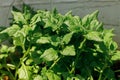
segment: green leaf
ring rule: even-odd
[[[36,75],[33,80],[43,80],[42,76],[38,75]]]
[[[56,74],[52,71],[51,72],[50,70],[46,72],[46,74],[48,78],[48,80],[61,80],[61,78]]]
[[[120,51],[118,51],[115,53],[114,54],[111,59],[114,60],[120,60]]]
[[[48,37],[39,37],[41,38],[37,40],[36,43],[43,44],[50,43],[50,38]]]
[[[41,21],[41,14],[35,14],[32,18],[30,22],[30,23],[32,26]]]
[[[32,29],[31,27],[27,25],[23,25],[23,29],[22,27],[21,32],[23,32],[26,37]]]
[[[106,45],[109,49],[112,41],[113,43],[112,38],[114,36],[113,32],[112,34],[113,29],[109,29],[111,30],[104,30],[103,35],[105,37],[103,37],[105,45]]]
[[[11,52],[12,54],[15,50],[15,47],[9,47],[6,45],[2,45],[0,49],[1,54],[2,53],[6,53]]]
[[[17,25],[16,24],[12,25],[11,27],[9,27],[1,32],[0,33],[6,33],[10,36],[12,36],[21,28]]]
[[[0,69],[4,68],[3,67],[2,63],[1,65],[0,63]],[[1,59],[1,58],[0,57],[0,59]]]
[[[67,80],[83,80],[85,79],[80,79],[77,77],[67,77]]]
[[[96,11],[91,14],[86,15],[82,20],[82,25],[87,29],[96,29],[97,27],[95,26],[99,23],[97,19],[97,18],[99,11],[98,10]]]
[[[94,44],[94,46],[97,48],[95,50],[102,53],[106,52],[108,48],[107,48],[103,42],[102,42],[98,44]]]
[[[23,47],[23,46],[25,42],[25,34],[23,32],[19,31],[15,33],[13,39],[13,43],[14,45]]]
[[[62,41],[66,44],[68,44],[70,41],[72,37],[73,33],[74,32],[72,32],[67,34],[63,37]]]
[[[97,20],[98,15],[99,11],[97,10],[95,11],[91,14],[89,15],[89,19],[90,21],[95,20]]]
[[[46,50],[45,50],[43,54],[41,55],[41,59],[42,58],[47,61],[52,61],[57,59],[58,57],[56,50],[52,49],[54,48],[50,48]]]
[[[49,18],[46,20],[44,28],[50,28],[48,27],[52,28],[52,31],[56,31],[58,27],[57,24],[58,20],[53,17],[50,17],[50,20]]]
[[[101,33],[104,29],[103,28],[103,23],[101,22],[97,25],[96,29],[97,31],[101,31]]]
[[[34,12],[33,10],[29,5],[23,4],[23,14],[26,20],[30,20]]]
[[[110,80],[117,80],[115,78],[115,74],[113,70],[109,68],[108,68],[104,71],[103,75],[106,76],[107,79]]]
[[[16,66],[12,64],[7,64],[8,67],[13,70],[17,67]]]
[[[96,29],[99,24],[98,20],[92,20],[90,24],[90,30],[92,30]]]
[[[82,42],[81,40],[80,46],[79,44],[79,49],[82,49],[84,45],[84,44],[86,41],[85,37]]]
[[[26,65],[31,65],[33,63],[33,59],[27,59],[26,61]]]
[[[42,35],[42,34],[38,32],[34,32],[36,33],[33,33],[31,37],[28,38],[30,39],[31,43],[36,43],[38,39],[38,43],[39,41],[39,40]]]
[[[7,28],[7,27],[4,26],[0,26],[0,32]]]
[[[11,47],[9,47],[8,50],[8,52],[13,53],[15,52],[15,46]]]
[[[86,15],[82,20],[82,25],[86,27],[87,27],[88,24],[89,26],[89,15]]]
[[[35,64],[39,64],[43,61],[42,60],[40,57],[42,53],[39,49],[39,51],[37,50],[33,51],[35,52],[31,52],[30,57],[31,55],[32,60],[31,59],[27,61],[30,61],[28,63],[32,61],[35,63]]]
[[[83,35],[89,40],[100,41],[104,41],[103,40],[101,36],[101,33],[96,31],[91,31],[89,32],[87,33],[89,34]]]
[[[55,36],[51,36],[50,39],[50,43],[54,46],[58,46],[61,41],[60,40],[60,36],[59,38],[56,34]]]
[[[7,33],[0,33],[0,43],[4,41],[5,40],[7,40],[9,36],[8,35]]]
[[[27,22],[24,17],[22,13],[20,12],[12,11],[12,13],[14,17],[15,22],[18,23],[27,24]]]
[[[118,47],[117,43],[113,41],[112,42],[109,48],[111,51],[115,51]]]
[[[18,79],[21,80],[31,80],[31,74],[30,67],[29,66],[25,66],[25,64],[23,62],[22,65],[18,70]]]
[[[103,35],[104,35],[104,39],[106,42],[114,36],[113,31],[113,29],[109,29],[111,30],[104,30]]]
[[[64,49],[61,53],[62,55],[69,56],[75,56],[76,54],[75,49],[73,45],[69,46],[66,46]]]
[[[82,26],[81,21],[77,16],[74,17],[70,14],[69,14],[65,16],[64,24],[68,26],[69,27],[67,27],[69,31],[74,32],[80,31],[82,29],[80,27]],[[63,29],[64,29],[64,28],[63,27]]]
[[[8,51],[8,46],[6,45],[2,45],[0,49],[0,52],[3,53],[7,53]]]
[[[0,59],[2,59],[8,57],[8,54],[0,54]]]

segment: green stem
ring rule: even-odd
[[[24,44],[22,45],[23,53],[25,53],[26,52]]]
[[[104,71],[107,65],[106,62],[105,64],[100,72],[100,74],[98,80],[102,80],[103,71]]]
[[[106,80],[107,78],[107,76],[105,76],[103,80]]]
[[[78,62],[80,58],[80,56],[84,48],[83,48],[86,41],[86,38],[84,38],[79,47],[79,49],[82,49],[80,50],[79,50],[75,53],[77,53],[74,66],[70,72],[71,73],[73,73],[75,69],[75,67],[76,67]]]
[[[11,75],[9,75],[12,80],[15,80],[15,78],[7,65],[6,58],[4,58],[5,67],[9,73]]]
[[[70,74],[74,73],[75,71],[75,67],[71,67],[73,68],[71,69]]]
[[[116,70],[113,72],[120,72],[120,70]]]
[[[30,51],[30,44],[28,48],[27,51],[26,51],[24,47],[22,47],[23,49],[23,53],[24,51],[23,55],[24,54],[22,58],[21,58],[19,63],[17,67],[16,68],[15,79],[17,80],[17,78],[18,70],[20,66],[24,61],[25,57],[27,56]]]
[[[75,67],[77,64],[77,62],[80,58],[80,56],[84,48],[82,48],[84,45],[86,41],[86,38],[84,38],[84,39],[81,43],[79,47],[79,49],[82,49],[78,51],[77,54],[75,61]]]
[[[88,68],[87,66],[85,67],[87,71],[89,76],[88,80],[93,80],[93,78],[91,74],[91,72]]]
[[[100,74],[98,80],[101,80],[102,78],[102,73],[103,73],[101,69]]]
[[[15,63],[13,59],[11,54],[10,53],[9,57],[11,61],[11,63],[15,65]]]
[[[60,57],[56,59],[49,69],[52,69],[55,65],[60,59],[62,57]]]
[[[69,73],[71,73],[71,72],[68,66],[63,62],[64,66],[65,66]]]

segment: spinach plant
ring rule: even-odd
[[[52,12],[48,11],[40,10],[35,11],[28,6],[24,4],[22,12],[14,7],[12,11],[11,11],[13,15],[13,20],[10,27],[0,31],[0,79],[4,79],[6,75],[9,79],[14,80],[114,80],[116,79],[114,73],[114,72],[111,68],[113,61],[119,59],[120,55],[120,51],[117,50],[117,46],[116,42],[112,40],[113,34],[112,29],[108,30],[103,28],[103,24],[99,21],[97,17],[98,15],[98,11],[96,11],[91,14],[86,15],[85,17],[81,18],[78,16],[73,16],[71,12],[69,12],[64,15],[60,14],[55,8]],[[4,44],[3,42],[8,40],[9,44]]]

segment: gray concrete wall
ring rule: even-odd
[[[114,32],[116,35],[116,37],[114,38],[120,46],[120,34],[119,36],[120,32],[120,0],[4,0],[0,0],[0,25],[8,25],[9,22],[8,18],[9,18],[11,14],[10,15],[11,6],[13,5],[17,5],[15,6],[21,7],[21,5],[23,2],[23,1],[27,4],[30,4],[33,8],[38,9],[43,9],[52,10],[53,8],[57,8],[60,13],[64,14],[69,11],[72,10],[73,14],[77,15],[81,17],[85,16],[86,15],[95,11],[95,10],[99,10],[100,11],[99,16],[100,22],[101,20],[104,24],[105,28],[113,28],[115,29]]]

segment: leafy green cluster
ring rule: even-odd
[[[11,24],[11,26],[1,31],[0,32],[0,41],[1,45],[0,50],[0,73],[1,77],[0,78],[3,78],[6,74],[12,80],[98,80],[115,80],[114,72],[111,70],[112,60],[120,59],[119,58],[118,56],[120,53],[117,49],[117,44],[112,39],[113,35],[112,30],[107,30],[103,29],[103,25],[102,23],[98,21],[97,17],[98,15],[98,11],[96,11],[92,14],[88,15],[81,19],[81,18],[77,16],[73,16],[70,11],[64,15],[58,13],[56,9],[52,11],[54,12],[40,10],[36,11],[34,11],[29,7],[25,5],[23,7],[23,11],[20,11],[14,8],[12,12],[13,16],[13,21]],[[1,43],[6,40],[9,41],[9,45]]]

